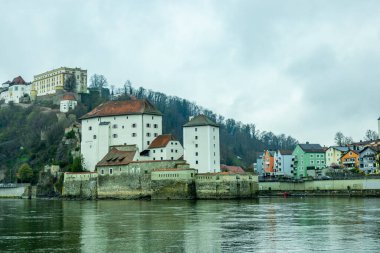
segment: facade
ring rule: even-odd
[[[376,160],[376,156],[380,150],[380,148],[378,147],[367,147],[360,151],[359,156],[359,169],[365,173],[368,174],[376,173],[378,168],[378,165]]]
[[[293,177],[292,171],[292,167],[293,159],[292,151],[288,150],[278,150],[278,151],[274,153],[274,173],[276,176]]]
[[[263,169],[264,175],[268,176],[273,175],[274,175],[274,156],[275,152],[274,151],[270,151],[266,150],[265,152],[264,150],[263,163]]]
[[[199,173],[220,172],[220,154],[219,131],[219,126],[214,122],[208,118],[204,115],[200,115],[190,119],[190,121],[183,126],[184,157],[185,160],[190,164],[191,168],[197,169]]]
[[[359,166],[359,151],[353,150],[349,150],[342,155],[341,160],[341,167],[346,168],[358,168]]]
[[[72,94],[65,94],[62,98],[60,102],[60,111],[65,113],[71,110],[75,109],[76,105],[77,107],[77,102],[75,96]]]
[[[74,92],[81,93],[87,93],[87,70],[83,70],[79,68],[74,68],[62,67],[60,68],[51,70],[34,76],[34,79],[32,85],[32,96],[40,96],[52,94],[55,94],[57,90],[63,90],[65,82],[70,76],[74,76],[76,83],[76,87]]]
[[[380,139],[380,116],[378,119],[378,139]]]
[[[349,148],[347,147],[332,146],[328,148],[326,152],[326,166],[329,167],[337,167],[341,165],[341,161],[340,159],[343,154],[349,150]]]
[[[295,177],[300,178],[309,176],[307,170],[315,170],[315,175],[318,176],[321,174],[321,170],[325,167],[325,150],[318,144],[309,144],[308,142],[305,144],[298,144],[293,152],[294,161],[293,162],[293,169],[294,167],[293,173]]]
[[[21,76],[17,76],[19,77],[14,78],[12,82],[8,81],[2,84],[2,87],[0,93],[0,100],[2,100],[6,103],[12,102],[15,103],[20,103],[20,99],[21,99],[25,96],[29,96],[31,87],[30,83],[26,83]]]
[[[135,145],[140,152],[147,149],[155,138],[162,134],[162,115],[148,100],[129,100],[127,101],[110,101],[100,105],[90,112],[85,115],[81,118],[82,132],[81,151],[84,161],[84,166],[87,170],[94,171],[96,164],[108,153],[110,146],[127,145]]]
[[[176,140],[174,136],[170,134],[165,134],[163,135],[157,136],[149,146],[148,148],[150,161],[151,160],[177,160],[183,157],[183,148],[181,144],[178,140]]]
[[[257,156],[257,160],[255,164],[254,165],[254,171],[260,176],[264,175],[263,174],[263,155],[262,153],[258,153]]]

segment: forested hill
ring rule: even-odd
[[[141,87],[137,89],[130,86],[118,91],[122,93],[114,99],[123,100],[130,99],[131,95],[139,99],[147,99],[153,103],[164,115],[163,120],[163,133],[171,133],[182,142],[182,125],[188,121],[189,117],[203,113],[220,125],[221,163],[231,165],[240,165],[248,169],[256,159],[256,153],[266,149],[270,150],[285,149],[293,149],[297,143],[297,140],[284,134],[274,134],[274,133],[256,129],[255,123],[246,124],[232,119],[226,119],[222,116],[215,113],[185,99],[145,89]]]

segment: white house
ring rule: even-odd
[[[191,118],[189,122],[183,125],[184,158],[190,165],[191,168],[197,169],[199,173],[220,172],[220,154],[219,131],[219,126],[214,122],[208,118],[204,115],[201,115]]]
[[[77,103],[76,99],[74,95],[70,93],[68,93],[63,96],[60,102],[60,111],[65,113],[69,111],[70,110],[74,109],[77,105]]]
[[[149,152],[149,158],[152,160],[177,160],[183,157],[183,148],[181,144],[178,140],[176,140],[174,136],[170,134],[165,134],[159,136],[155,138],[148,148]]]
[[[84,168],[93,172],[96,164],[108,153],[110,146],[125,145],[135,145],[140,152],[147,149],[155,138],[162,134],[162,115],[148,100],[130,100],[126,101],[110,101],[102,104],[92,110],[81,118],[82,129],[81,152],[84,159]]]
[[[280,176],[293,177],[292,168],[292,161],[293,157],[292,152],[291,150],[279,150],[274,153],[274,173],[276,176]]]
[[[22,98],[26,95],[30,95],[31,86],[30,83],[26,83],[21,76],[17,76],[19,77],[14,78],[12,82],[8,81],[2,84],[2,89],[0,93],[0,100],[4,100],[5,103],[13,102],[14,103],[19,103],[21,98]]]

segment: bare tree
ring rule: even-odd
[[[335,135],[334,139],[336,144],[339,146],[345,145],[344,144],[345,137],[342,132],[337,132]]]
[[[378,134],[376,133],[377,132],[369,129],[368,129],[365,134],[364,140],[368,141],[375,140],[378,138]]]
[[[100,91],[103,88],[108,86],[108,83],[106,78],[102,75],[95,74],[91,76],[90,81],[90,87],[93,88],[98,88]]]

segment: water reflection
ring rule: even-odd
[[[20,200],[0,199],[0,252],[26,252],[30,251],[43,252],[206,252],[308,252],[316,250],[333,252],[343,250],[359,252],[373,252],[378,250],[380,235],[380,199],[342,198],[311,198],[307,199],[287,198],[275,198],[249,201],[80,201]]]

